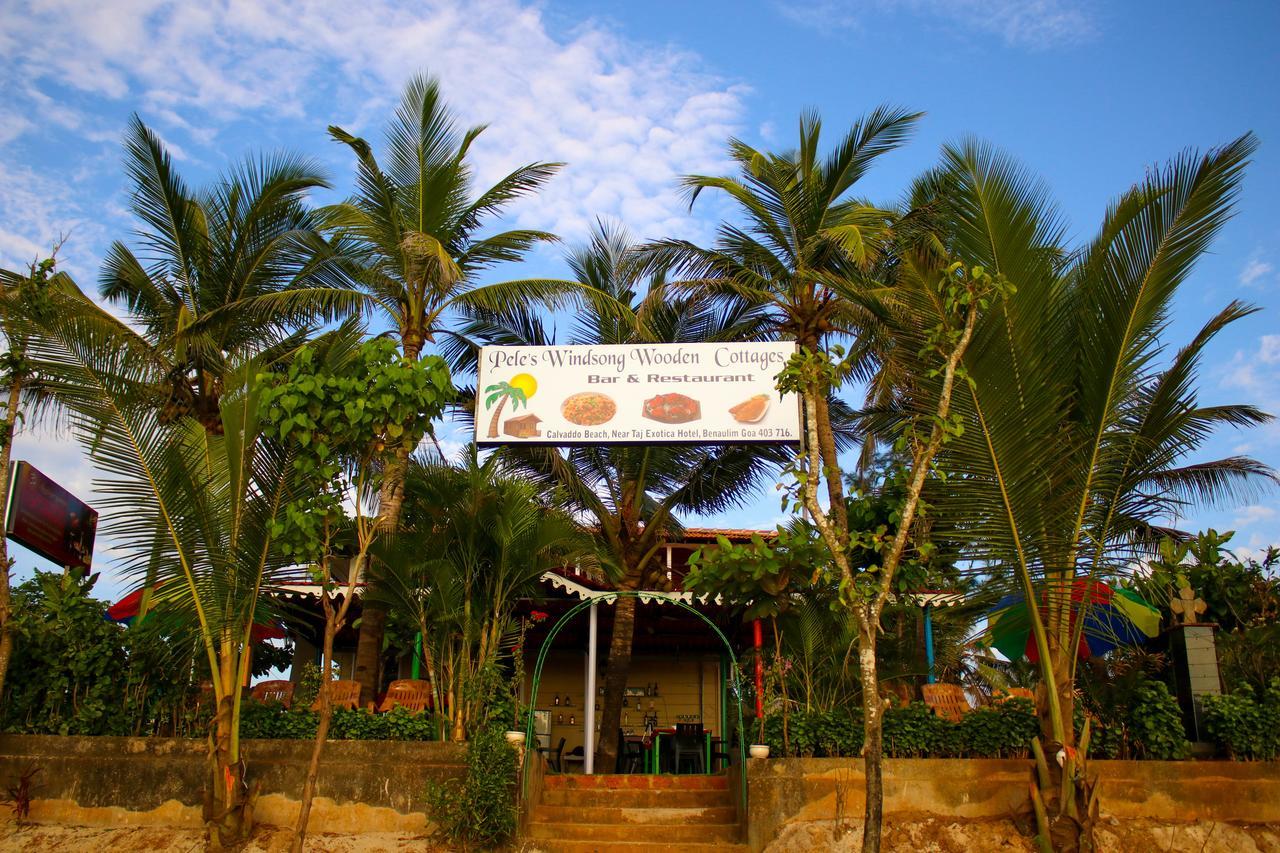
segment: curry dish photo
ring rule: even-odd
[[[592,426],[604,424],[613,418],[617,410],[615,402],[607,395],[597,392],[583,392],[572,395],[564,400],[561,406],[562,415],[569,422],[583,426]]]

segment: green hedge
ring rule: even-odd
[[[329,738],[340,740],[388,740],[421,741],[434,740],[436,736],[435,721],[425,713],[413,714],[398,706],[389,713],[375,714],[365,709],[353,710],[334,708]],[[317,712],[301,709],[287,710],[277,703],[244,702],[241,712],[241,737],[271,739],[311,739],[315,737],[319,716]]]
[[[1014,698],[997,705],[976,709],[965,715],[961,722],[953,723],[937,716],[923,703],[891,708],[886,712],[883,725],[885,754],[891,757],[1019,757],[1027,754],[1030,742],[1039,729],[1032,701]],[[765,740],[774,756],[852,757],[859,754],[863,741],[863,724],[860,708],[826,712],[794,712],[788,718],[788,750],[784,749],[782,715],[768,715],[765,720]]]
[[[1238,760],[1272,760],[1280,758],[1280,678],[1270,680],[1266,691],[1260,691],[1261,696],[1250,687],[1243,687],[1228,695],[1202,697],[1206,729],[1228,756]]]

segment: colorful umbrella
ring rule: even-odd
[[[1101,655],[1120,645],[1138,645],[1159,633],[1160,613],[1134,592],[1123,588],[1113,588],[1104,583],[1077,580],[1072,584],[1071,601],[1072,628],[1083,609],[1085,622],[1077,652],[1082,659]],[[989,614],[987,635],[991,644],[1010,660],[1016,660],[1024,655],[1034,663],[1040,659],[1031,628],[1030,614],[1023,595],[1011,595],[1003,598]],[[1041,609],[1042,615],[1048,599],[1042,595]]]
[[[146,592],[146,586],[127,595],[109,607],[106,613],[107,619],[131,625],[140,612],[142,600]],[[271,624],[254,624],[251,633],[251,641],[260,642],[269,639],[282,639],[286,638],[286,633],[280,626]],[[157,582],[156,587],[161,584]]]

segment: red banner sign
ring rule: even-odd
[[[14,467],[7,518],[6,531],[9,538],[60,566],[89,570],[91,563],[98,513],[27,462],[17,462]]]

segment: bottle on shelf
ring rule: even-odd
[[[553,705],[557,707],[561,704],[559,695],[555,694],[553,697]]]
[[[564,718],[563,713],[557,714],[557,724],[561,726],[564,722]]]
[[[566,694],[564,698],[564,706],[568,707],[572,706],[572,702],[570,694]]]
[[[569,725],[571,726],[576,725],[576,719],[574,714],[570,714],[569,721]]]

